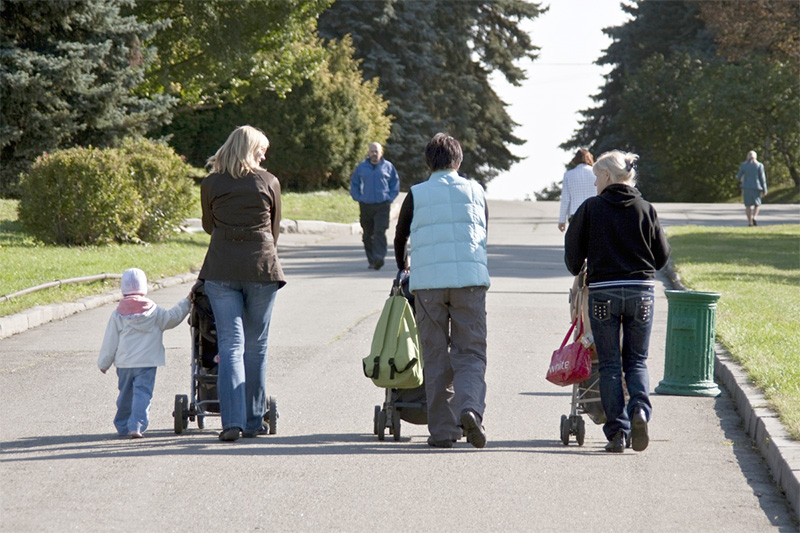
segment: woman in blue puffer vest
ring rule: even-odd
[[[486,446],[486,434],[482,424],[485,407],[486,336],[486,292],[490,284],[486,247],[488,212],[483,188],[477,183],[457,175],[463,155],[459,141],[440,132],[426,146],[426,162],[432,173],[428,180],[412,187],[401,208],[396,231],[394,245],[398,269],[410,271],[410,289],[415,295],[416,315],[425,365],[424,378],[428,410],[429,446],[450,448],[464,433],[469,443],[478,448]],[[410,239],[408,255],[405,250]]]

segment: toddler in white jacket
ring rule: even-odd
[[[176,327],[187,316],[190,306],[189,298],[184,298],[169,310],[159,306],[145,296],[147,292],[147,279],[145,273],[136,267],[123,272],[121,283],[123,298],[109,320],[98,360],[100,371],[105,373],[113,363],[117,370],[119,393],[114,424],[120,437],[141,438],[149,423],[149,413],[157,367],[165,365],[165,350],[163,344],[163,331]]]

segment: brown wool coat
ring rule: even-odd
[[[205,280],[262,281],[277,282],[281,288],[286,282],[277,254],[277,242],[280,232],[281,208],[281,194],[280,183],[274,175],[261,168],[245,177],[236,179],[227,174],[211,174],[204,179],[201,186],[202,224],[204,230],[212,236],[204,262],[198,277]]]

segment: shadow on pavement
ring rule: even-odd
[[[283,268],[288,278],[293,275],[313,277],[361,277],[369,275],[375,275],[376,271],[367,269],[367,261],[363,249],[360,245],[334,245],[316,244],[314,246],[282,249],[279,251]],[[389,272],[392,277],[395,272],[393,255],[386,255],[392,261],[386,264],[383,270],[376,273],[385,274]],[[394,253],[390,249],[390,254]]]
[[[312,247],[287,248],[279,251],[286,276],[297,275],[316,277],[344,276],[355,277],[375,275],[376,271],[367,269],[367,262],[361,243],[352,245],[333,245],[317,244]],[[516,278],[543,279],[570,276],[564,265],[563,246],[488,245],[490,276],[494,278],[512,277]],[[385,266],[377,273],[394,276],[396,270],[394,252],[390,246],[386,259]]]
[[[572,394],[571,391],[565,391],[563,392],[522,392],[518,394],[526,396],[551,397],[571,397]]]
[[[1,442],[0,463],[12,463],[70,459],[98,459],[106,457],[139,457],[165,455],[182,456],[254,455],[279,456],[394,454],[460,452],[470,451],[484,453],[513,451],[517,452],[559,454],[583,454],[594,455],[603,451],[602,447],[591,447],[565,446],[558,440],[518,440],[496,441],[490,440],[486,448],[477,450],[462,440],[451,449],[446,450],[429,447],[424,437],[418,435],[413,439],[403,436],[398,442],[388,435],[386,441],[380,442],[375,435],[354,433],[348,434],[317,434],[285,437],[277,436],[267,436],[250,439],[241,439],[232,443],[222,443],[218,439],[216,430],[190,431],[180,436],[166,430],[149,431],[143,439],[123,439],[110,434],[98,434],[33,437]]]
[[[492,278],[499,278],[506,277],[535,279],[560,278],[571,276],[564,263],[564,250],[562,246],[495,245],[489,244],[488,249],[490,274]]]

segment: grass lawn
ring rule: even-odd
[[[151,281],[198,269],[202,262],[208,245],[209,235],[180,233],[165,242],[149,245],[124,244],[120,245],[75,247],[57,246],[45,246],[28,235],[17,220],[16,201],[0,199],[0,296],[52,281],[104,273],[121,273],[132,266],[143,268]],[[0,316],[13,314],[36,305],[43,305],[63,301],[74,301],[84,296],[106,292],[119,286],[118,280],[107,280],[90,283],[69,284],[24,295],[0,302]]]
[[[762,390],[795,440],[800,440],[800,333],[800,225],[776,225],[752,227],[708,227],[686,226],[668,228],[673,260],[684,284],[692,290],[717,292],[722,294],[718,304],[716,332],[718,340],[728,348],[735,359],[743,365],[754,383]]]
[[[204,233],[194,234],[180,233],[163,243],[144,245],[127,244],[103,246],[71,247],[43,245],[27,234],[17,219],[17,201],[0,199],[0,296],[52,281],[104,273],[120,273],[132,266],[141,267],[152,281],[197,269],[201,266],[208,244],[209,236]],[[351,223],[358,221],[358,204],[351,199],[347,191],[309,193],[286,193],[282,196],[283,217],[289,219]],[[34,306],[64,301],[73,301],[88,295],[106,292],[119,286],[116,279],[84,284],[70,284],[44,290],[0,302],[0,316],[10,315]],[[190,216],[200,217],[198,201],[198,211]],[[196,192],[199,199],[199,186]]]
[[[295,193],[287,192],[282,194],[282,218],[296,220],[317,220],[340,223],[354,223],[359,221],[359,205],[350,196],[348,191],[342,190],[326,191],[308,193]]]
[[[348,191],[340,189],[331,191],[323,191],[308,193],[282,192],[282,218],[294,220],[318,220],[339,223],[353,223],[359,221],[359,204],[351,199]],[[195,187],[196,199],[196,212],[191,214],[192,217],[201,218],[201,213],[199,187]]]

